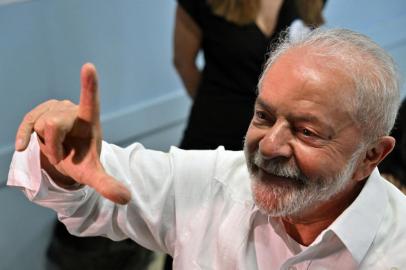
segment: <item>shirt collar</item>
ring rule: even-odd
[[[358,196],[355,200],[331,225],[327,230],[332,230],[340,239],[357,262],[360,263],[366,254],[374,239],[383,218],[388,199],[386,192],[382,192],[385,188],[377,168],[375,168]]]
[[[320,242],[329,241],[332,236],[331,231],[337,236],[346,247],[358,264],[362,261],[371,245],[383,219],[388,200],[386,192],[382,192],[385,188],[382,177],[381,177],[377,168],[375,168],[362,189],[360,193],[351,205],[314,241],[312,245]],[[246,208],[252,208],[253,213],[259,212],[252,199],[248,170],[245,165],[245,160],[242,151],[234,152],[237,157],[228,169],[220,170],[214,177],[221,182],[235,178],[235,182],[227,184],[230,187],[235,187],[231,193],[233,199],[245,203]],[[240,177],[231,177],[236,173]]]

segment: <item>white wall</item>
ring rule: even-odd
[[[176,144],[180,136],[189,105],[171,65],[171,40],[174,0],[35,0],[0,7],[0,186],[5,180],[13,147],[14,133],[21,118],[32,106],[50,98],[79,100],[79,68],[85,61],[94,62],[99,70],[104,133],[107,140],[124,144],[136,139],[155,149],[165,149],[171,144]],[[51,225],[54,217],[52,213],[29,203],[18,191],[0,187],[0,270],[43,269],[43,253],[49,237]],[[325,13],[329,26],[347,27],[370,35],[389,51],[395,57],[404,75],[406,75],[406,33],[403,29],[405,23],[406,2],[402,0],[329,0]]]

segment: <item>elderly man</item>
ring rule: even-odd
[[[148,248],[173,255],[175,269],[400,269],[406,265],[405,249],[406,225],[406,199],[396,188],[381,177],[376,167],[393,148],[396,141],[388,135],[394,123],[399,103],[399,86],[393,61],[381,48],[364,36],[347,30],[316,30],[306,37],[293,43],[285,41],[275,50],[267,63],[260,81],[254,116],[247,132],[244,152],[227,151],[222,148],[212,151],[184,151],[173,147],[168,154],[147,150],[137,143],[124,149],[101,141],[96,70],[90,63],[83,66],[81,76],[82,89],[79,106],[66,101],[47,101],[26,115],[18,130],[15,155],[11,166],[8,185],[21,187],[30,200],[55,210],[71,232],[78,235],[103,235],[116,240],[130,238]]]

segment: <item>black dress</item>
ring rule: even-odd
[[[267,36],[253,23],[241,26],[228,22],[222,17],[214,15],[206,0],[178,0],[179,5],[193,18],[202,31],[202,50],[204,54],[205,65],[203,70],[201,79],[180,147],[184,149],[213,149],[221,145],[230,150],[241,150],[243,146],[243,139],[252,117],[258,79],[260,75],[271,45],[279,36],[281,31],[292,23],[298,17],[293,0],[287,0],[282,4],[274,32],[271,36]]]
[[[178,4],[193,18],[202,31],[202,50],[204,54],[205,65],[202,74],[201,80],[191,110],[180,148],[187,149],[214,149],[221,145],[230,150],[241,150],[243,146],[243,140],[252,117],[256,97],[257,83],[271,46],[279,37],[281,32],[287,28],[298,16],[293,0],[285,0],[281,6],[278,18],[273,34],[268,37],[253,23],[241,27],[213,14],[206,0],[178,0]],[[172,259],[168,256],[163,269],[172,270]]]

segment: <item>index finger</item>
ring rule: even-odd
[[[87,63],[82,66],[81,73],[81,90],[78,117],[87,122],[94,123],[98,123],[99,121],[100,108],[99,104],[98,83],[97,74],[96,69],[94,65],[90,63]]]

